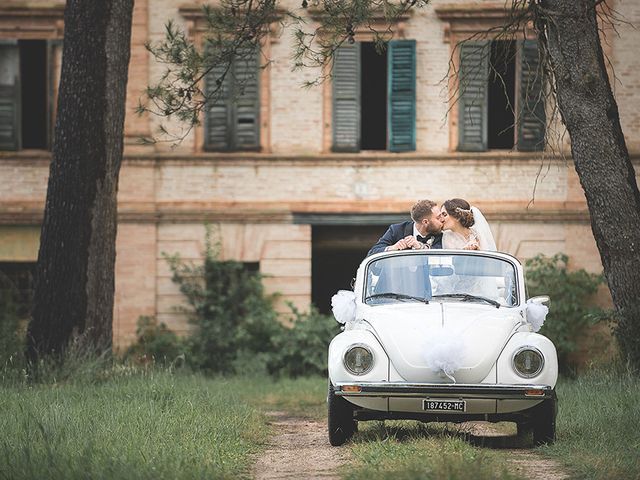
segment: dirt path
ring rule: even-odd
[[[503,451],[510,468],[511,472],[527,479],[564,480],[571,476],[556,461],[543,457],[527,446],[518,445],[518,441],[516,437],[515,425],[492,424],[485,422],[468,422],[460,425],[459,429],[463,434],[468,435],[469,441],[473,444],[482,445],[489,448],[498,449]]]
[[[268,448],[256,462],[253,473],[255,480],[276,479],[339,479],[338,468],[350,460],[349,449],[331,447],[328,442],[325,422],[292,417],[283,412],[269,412],[275,432]],[[569,474],[563,470],[561,466],[554,461],[543,457],[530,448],[517,448],[517,442],[507,427],[481,422],[469,422],[458,426],[459,431],[473,444],[503,451],[512,472],[523,478],[530,479],[561,480],[569,478]]]
[[[254,478],[258,480],[275,479],[339,479],[337,469],[349,460],[349,448],[336,448],[329,445],[326,428],[327,423],[290,416],[283,412],[270,412],[271,422],[275,430],[275,434],[272,438],[269,447],[258,460],[254,468]]]

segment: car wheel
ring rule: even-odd
[[[535,412],[532,418],[531,424],[531,428],[533,432],[533,441],[535,446],[554,443],[556,434],[557,401],[555,397],[542,402],[537,406],[535,408]]]
[[[535,446],[554,443],[555,439],[555,426],[557,411],[557,400],[554,394],[554,397],[544,401],[533,407],[527,411],[525,416],[517,422],[517,431],[518,443],[522,445],[529,444],[533,436],[533,442]]]
[[[347,400],[335,395],[334,386],[329,381],[327,403],[328,401],[328,425],[329,441],[332,446],[340,446],[350,439],[357,430],[357,421],[353,419],[353,407]]]

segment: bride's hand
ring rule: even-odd
[[[479,244],[475,241],[469,243],[462,248],[465,250],[479,250]]]

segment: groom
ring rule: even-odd
[[[367,256],[384,251],[390,251],[410,249],[422,249],[429,248],[442,249],[442,229],[443,223],[440,209],[436,203],[427,199],[416,202],[411,209],[411,215],[412,221],[408,221],[396,224],[392,224],[374,246],[369,251]]]

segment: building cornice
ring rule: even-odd
[[[24,3],[25,4],[4,5],[0,7],[0,39],[43,39],[58,40],[63,38],[64,26],[64,3],[54,3],[44,6],[34,6]]]
[[[487,19],[491,18],[504,20],[510,16],[512,11],[504,2],[485,2],[483,3],[460,3],[440,4],[434,8],[435,13],[441,20],[448,21],[456,21],[482,18]]]
[[[511,25],[517,26],[517,28],[512,28],[514,35],[519,37],[523,35],[529,38],[532,34],[527,9],[519,5],[514,9],[506,2],[486,2],[484,3],[462,3],[442,4],[435,7],[435,12],[439,19],[447,24],[444,33],[445,42],[450,42],[453,36],[455,42],[468,38],[490,38],[503,33],[503,27]]]
[[[219,153],[206,152],[200,153],[177,153],[173,152],[161,153],[125,154],[123,158],[123,166],[205,166],[209,165],[220,166],[284,166],[295,165],[311,167],[342,166],[381,167],[431,165],[471,165],[532,165],[573,166],[570,151],[563,155],[552,155],[541,152],[534,153],[498,150],[484,152],[413,153],[367,152],[356,153],[300,154],[261,153],[257,152]],[[5,166],[19,167],[48,166],[51,161],[51,151],[25,151],[0,151],[0,167]],[[629,158],[635,167],[640,166],[640,151],[632,151]]]
[[[255,201],[204,202],[118,202],[118,221],[122,223],[150,223],[155,224],[167,222],[192,223],[208,223],[289,224],[294,223],[334,225],[341,224],[384,224],[391,218],[406,218],[409,201],[405,199],[395,201],[362,199],[347,201],[338,200],[326,201],[259,202],[260,208]],[[490,221],[558,223],[584,223],[589,221],[589,214],[584,202],[569,202],[539,201],[532,205],[527,202],[478,202],[478,206]],[[36,202],[17,201],[13,202],[0,202],[0,225],[39,225],[43,219],[44,203]]]
[[[187,21],[189,36],[193,39],[207,32],[211,28],[207,20],[204,9],[202,4],[194,3],[188,3],[180,6],[178,10],[179,14]],[[280,7],[276,7],[270,20],[269,31],[271,37],[277,37],[280,32],[277,23],[284,17],[288,15],[288,11]],[[220,9],[220,7],[209,7],[212,9]]]

